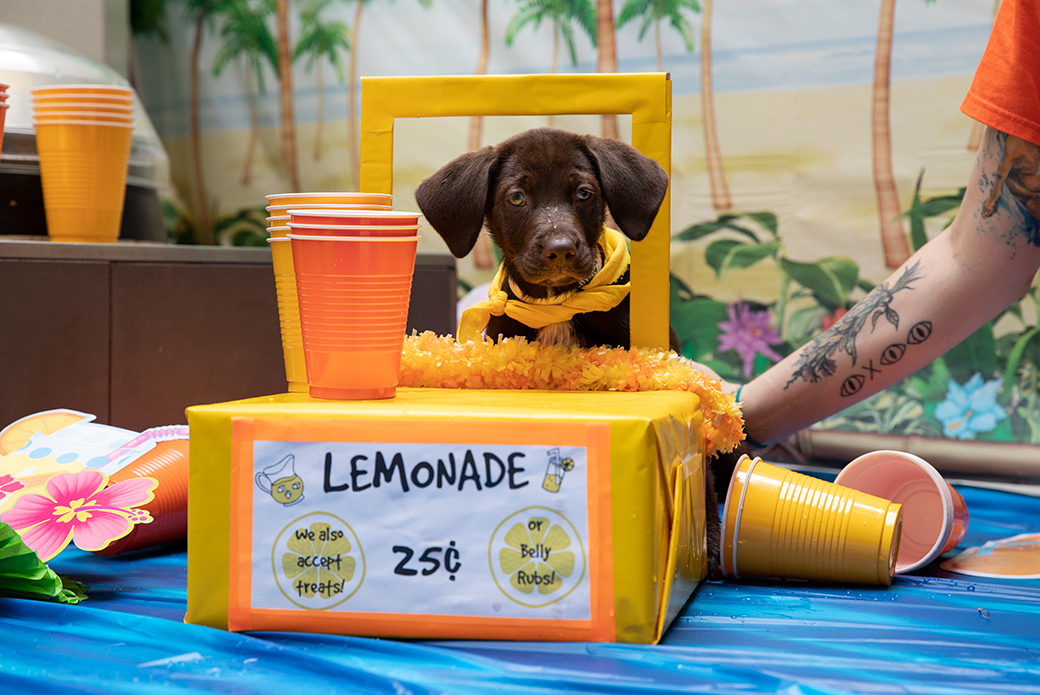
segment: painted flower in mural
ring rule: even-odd
[[[1007,418],[1007,413],[996,401],[998,391],[1002,382],[998,379],[984,382],[980,373],[976,373],[962,386],[951,378],[946,397],[936,408],[935,415],[943,424],[943,432],[945,436],[964,440],[974,438],[977,434],[992,431],[1000,420]]]
[[[500,551],[499,559],[503,573],[510,574],[510,583],[515,589],[530,595],[536,587],[541,595],[552,593],[563,586],[563,579],[571,576],[575,566],[575,553],[566,550],[572,542],[565,530],[560,525],[552,525],[549,519],[535,518],[529,520],[527,524],[517,523],[507,533],[504,540],[507,546]]]
[[[9,474],[0,475],[0,500],[2,500],[11,494],[24,488],[24,484],[22,481],[16,480]]]
[[[20,533],[23,542],[45,562],[54,557],[73,540],[78,548],[86,550],[100,550],[111,542],[128,534],[136,523],[147,523],[152,520],[147,511],[136,508],[152,500],[157,481],[151,478],[137,478],[120,482],[106,488],[108,477],[98,470],[90,469],[75,473],[65,473],[54,476],[46,483],[46,494],[32,493],[23,494],[10,509],[0,515],[0,519]]]
[[[831,314],[823,316],[821,320],[821,331],[826,331],[841,319],[848,311],[843,307],[840,307]]]
[[[754,359],[759,354],[766,356],[775,362],[783,358],[769,346],[783,342],[778,333],[769,326],[770,315],[768,311],[752,311],[748,305],[741,301],[727,307],[728,321],[719,322],[717,326],[720,330],[718,352],[733,350],[742,358],[744,376],[751,377]]]
[[[305,528],[296,529],[286,545],[289,552],[283,553],[281,561],[283,574],[289,579],[294,580],[294,585],[301,596],[308,598],[319,596],[324,599],[334,598],[343,592],[343,588],[353,578],[356,567],[356,558],[348,556],[353,547],[343,532],[332,528],[328,523],[316,522]]]

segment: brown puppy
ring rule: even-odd
[[[510,298],[546,299],[580,290],[604,266],[605,254],[599,246],[608,209],[620,232],[634,241],[646,237],[667,191],[668,176],[657,163],[623,142],[543,127],[518,134],[498,144],[456,158],[423,182],[416,191],[416,201],[430,225],[443,237],[451,252],[460,259],[470,252],[486,222],[491,237],[501,251],[505,278],[503,289]],[[575,314],[571,319],[534,328],[506,315],[492,316],[485,331],[488,336],[521,336],[544,343],[586,347],[599,345],[630,348],[629,301],[626,297],[612,309]],[[714,475],[706,474],[706,508],[708,517],[709,577],[719,578],[718,550],[720,541]],[[628,270],[617,282],[628,282]]]

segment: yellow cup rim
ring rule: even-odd
[[[116,128],[133,129],[133,124],[117,122],[107,122],[80,120],[59,120],[55,121],[34,121],[34,127],[57,125],[84,125],[103,126]]]

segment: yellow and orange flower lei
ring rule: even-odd
[[[517,389],[633,392],[638,391],[675,390],[692,392],[699,397],[707,442],[707,454],[731,451],[744,438],[742,416],[733,396],[723,392],[719,380],[700,370],[674,352],[647,348],[599,348],[577,349],[529,342],[523,338],[509,338],[496,343],[490,340],[459,343],[451,336],[442,336],[429,331],[405,337],[399,383],[403,387],[478,389]]]

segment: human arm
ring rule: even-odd
[[[740,389],[746,433],[756,442],[770,443],[841,410],[908,376],[947,351],[1026,293],[1040,265],[1040,220],[1032,216],[1011,186],[1000,186],[998,205],[992,214],[984,214],[983,207],[992,190],[1005,150],[1005,135],[987,127],[959,212],[950,226],[924,246],[829,329]],[[1038,145],[1026,143],[1038,155]]]

